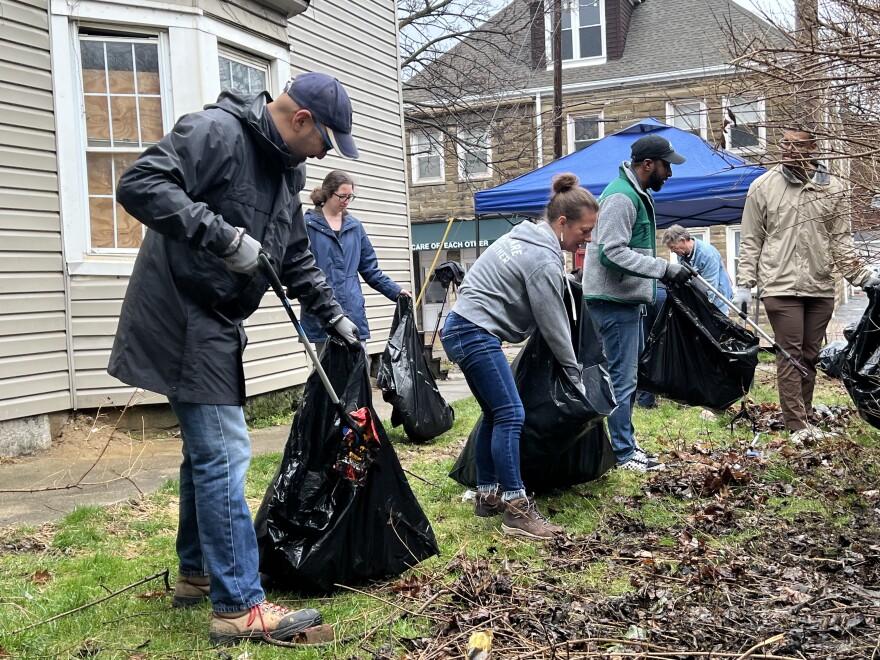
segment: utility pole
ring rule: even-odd
[[[818,0],[794,0],[795,18],[795,32],[803,50],[810,54],[805,60],[803,70],[794,74],[803,78],[802,88],[797,95],[799,99],[798,105],[803,109],[804,119],[817,125],[822,124],[821,101],[822,90],[818,79],[819,61],[817,54],[819,47],[819,15]]]
[[[562,154],[562,40],[561,30],[562,14],[562,0],[554,0],[553,11],[552,48],[553,72],[553,156],[554,160],[561,158]]]

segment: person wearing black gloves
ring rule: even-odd
[[[664,465],[657,461],[636,443],[632,412],[637,387],[638,359],[643,346],[642,316],[645,307],[655,300],[657,278],[670,285],[684,284],[692,277],[685,268],[656,256],[654,204],[649,191],[659,191],[672,173],[672,164],[684,164],[685,158],[676,152],[668,140],[660,135],[648,134],[634,142],[631,147],[632,161],[621,164],[618,178],[608,184],[600,198],[601,208],[594,242],[587,246],[583,271],[583,294],[601,335],[618,407],[607,420],[610,439],[619,468],[639,472],[663,469]]]
[[[478,488],[475,515],[482,517],[503,515],[502,533],[533,539],[551,538],[564,530],[546,520],[527,496],[521,477],[519,446],[524,410],[510,367],[501,347],[502,341],[522,342],[538,328],[557,360],[573,383],[583,393],[581,369],[573,349],[570,327],[562,296],[565,285],[565,251],[573,251],[590,240],[598,209],[596,199],[579,184],[574,174],[561,174],[553,180],[553,193],[545,213],[546,221],[535,224],[527,221],[520,223],[483,253],[464,277],[455,305],[447,317],[441,339],[448,358],[459,365],[484,415],[476,441],[475,454]]]
[[[356,198],[353,179],[344,171],[334,170],[325,176],[321,186],[314,188],[310,196],[315,208],[305,212],[304,218],[309,236],[311,249],[317,263],[347,316],[357,325],[360,339],[365,344],[370,332],[359,276],[371,287],[393,301],[401,295],[411,297],[411,293],[393,281],[380,269],[376,253],[361,221],[349,212],[350,203]],[[320,353],[327,338],[324,324],[305,309],[301,315],[301,325],[308,339],[315,344],[316,353]]]
[[[242,322],[256,310],[269,285],[258,272],[259,252],[266,251],[292,297],[351,345],[358,341],[358,329],[342,312],[311,253],[298,194],[305,184],[304,160],[323,157],[332,149],[351,159],[359,156],[351,135],[352,108],[342,84],[328,75],[308,72],[298,75],[274,101],[267,92],[245,97],[225,91],[214,104],[180,119],[169,134],[147,149],[120,178],[116,196],[121,205],[148,228],[126,293],[107,372],[127,384],[165,395],[178,418],[183,440],[177,545],[179,572],[172,605],[183,608],[210,598],[213,611],[209,633],[214,644],[268,636],[285,642],[322,620],[316,609],[292,611],[268,602],[259,580],[257,542],[243,488],[250,457],[250,444],[242,406],[246,399],[242,355],[247,341]]]

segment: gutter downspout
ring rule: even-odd
[[[543,167],[543,132],[542,109],[542,96],[541,92],[536,92],[535,99],[535,122],[536,138],[537,160],[537,167]]]

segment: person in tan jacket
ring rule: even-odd
[[[842,275],[853,285],[865,288],[880,285],[880,280],[862,265],[854,250],[846,189],[816,158],[818,145],[813,132],[799,127],[786,131],[779,144],[782,151],[780,163],[755,180],[749,188],[743,215],[740,253],[737,271],[737,292],[732,301],[737,309],[751,301],[751,288],[758,284],[761,297],[778,344],[804,365],[809,375],[804,376],[777,353],[777,382],[784,421],[794,443],[821,436],[821,431],[810,424],[818,354],[825,331],[834,311],[835,286]]]

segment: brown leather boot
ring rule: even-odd
[[[475,499],[475,516],[480,517],[491,517],[503,514],[505,509],[505,505],[502,499],[496,492],[484,493],[478,492]]]
[[[507,535],[541,540],[554,538],[556,536],[564,533],[564,529],[549,522],[537,509],[535,503],[527,498],[517,498],[506,503],[502,527],[502,532]]]
[[[175,584],[173,594],[172,607],[179,608],[187,608],[195,606],[208,599],[210,591],[210,576],[187,576],[179,575]]]
[[[299,633],[322,623],[322,616],[316,609],[291,610],[285,607],[265,601],[245,611],[229,613],[215,611],[212,616],[210,631],[210,638],[212,643],[220,645],[232,644],[244,639],[263,641],[270,638],[280,641],[292,641]]]

